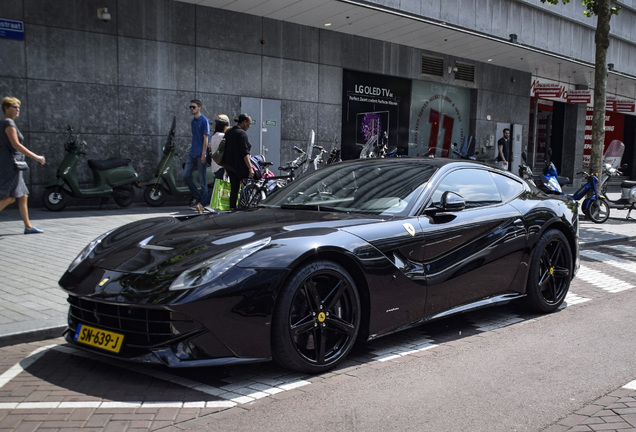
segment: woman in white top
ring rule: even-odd
[[[209,140],[208,147],[210,149],[210,153],[213,154],[217,150],[220,143],[224,136],[226,131],[229,127],[229,119],[227,115],[223,114],[219,114],[215,119],[214,132],[211,136]],[[223,179],[223,168],[218,165],[214,160],[211,160],[211,168],[213,173],[215,173],[215,177],[219,179]]]

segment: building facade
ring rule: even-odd
[[[585,18],[580,5],[547,6],[536,0],[405,0],[360,2],[331,0],[273,2],[218,0],[3,0],[0,4],[0,21],[22,23],[22,35],[0,35],[0,93],[20,98],[24,106],[17,123],[31,149],[47,158],[45,167],[31,165],[27,179],[35,206],[63,157],[68,124],[87,142],[87,159],[131,158],[142,182],[151,181],[174,116],[177,120],[177,142],[181,156],[188,152],[190,141],[189,100],[201,99],[208,119],[225,112],[231,119],[245,111],[255,119],[249,132],[255,153],[262,153],[277,166],[295,157],[293,146],[306,147],[314,131],[316,145],[341,149],[344,158],[354,158],[372,136],[398,148],[400,155],[451,157],[471,143],[476,159],[494,161],[497,141],[506,126],[512,130],[514,157],[511,169],[515,172],[521,151],[527,151],[538,172],[545,150],[551,147],[560,172],[572,178],[584,166],[587,104],[567,99],[567,92],[590,89],[594,59],[594,19]],[[628,108],[610,113],[626,147],[624,159],[634,175],[635,114],[628,102],[636,99],[636,37],[633,25],[636,13],[630,2],[620,2],[622,9],[612,20],[612,40],[607,60],[612,62],[607,91]],[[87,163],[80,167],[80,181],[87,184],[93,180]],[[562,89],[559,94],[540,93],[550,87]]]

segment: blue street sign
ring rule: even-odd
[[[20,40],[24,40],[24,22],[20,21],[5,19],[0,19],[0,38],[6,38]]]

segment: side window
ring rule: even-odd
[[[439,204],[442,194],[447,191],[451,191],[456,193],[463,197],[466,202],[466,208],[470,208],[481,207],[501,203],[502,201],[499,191],[488,170],[474,169],[460,169],[452,172],[445,176],[435,189],[432,199],[435,205]]]
[[[511,178],[497,173],[491,172],[491,174],[495,182],[500,194],[503,201],[506,202],[520,194],[524,189],[523,185],[517,181]]]

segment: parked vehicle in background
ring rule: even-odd
[[[45,191],[43,197],[43,203],[46,208],[52,211],[62,211],[71,199],[100,198],[104,200],[112,197],[117,204],[122,207],[128,207],[134,200],[134,193],[133,186],[141,187],[138,177],[130,159],[118,158],[112,158],[104,160],[87,160],[93,176],[93,183],[87,189],[80,186],[77,174],[77,166],[82,156],[86,155],[85,149],[87,145],[85,141],[80,141],[69,124],[68,129],[69,136],[64,146],[66,153],[57,169],[55,180],[45,186]]]
[[[603,198],[607,203],[610,208],[621,209],[629,209],[626,219],[631,219],[631,211],[636,209],[636,181],[626,180],[622,180],[620,184],[621,193],[619,198],[611,199],[607,192],[610,180],[614,177],[620,177],[624,174],[618,169],[621,167],[622,158],[624,151],[624,144],[620,141],[614,140],[605,152],[604,159],[603,170],[601,179],[600,192]],[[627,165],[622,165],[623,169],[627,169]]]
[[[190,189],[184,184],[177,187],[176,168],[177,159],[175,138],[176,128],[176,117],[173,117],[172,125],[168,135],[166,144],[163,148],[163,152],[162,157],[157,166],[154,173],[154,178],[146,184],[144,191],[144,201],[149,205],[154,207],[163,205],[168,195],[187,196],[191,195]],[[211,169],[206,169],[208,187],[212,190],[214,186],[215,177]],[[193,179],[198,189],[199,186],[199,176],[194,174]]]

